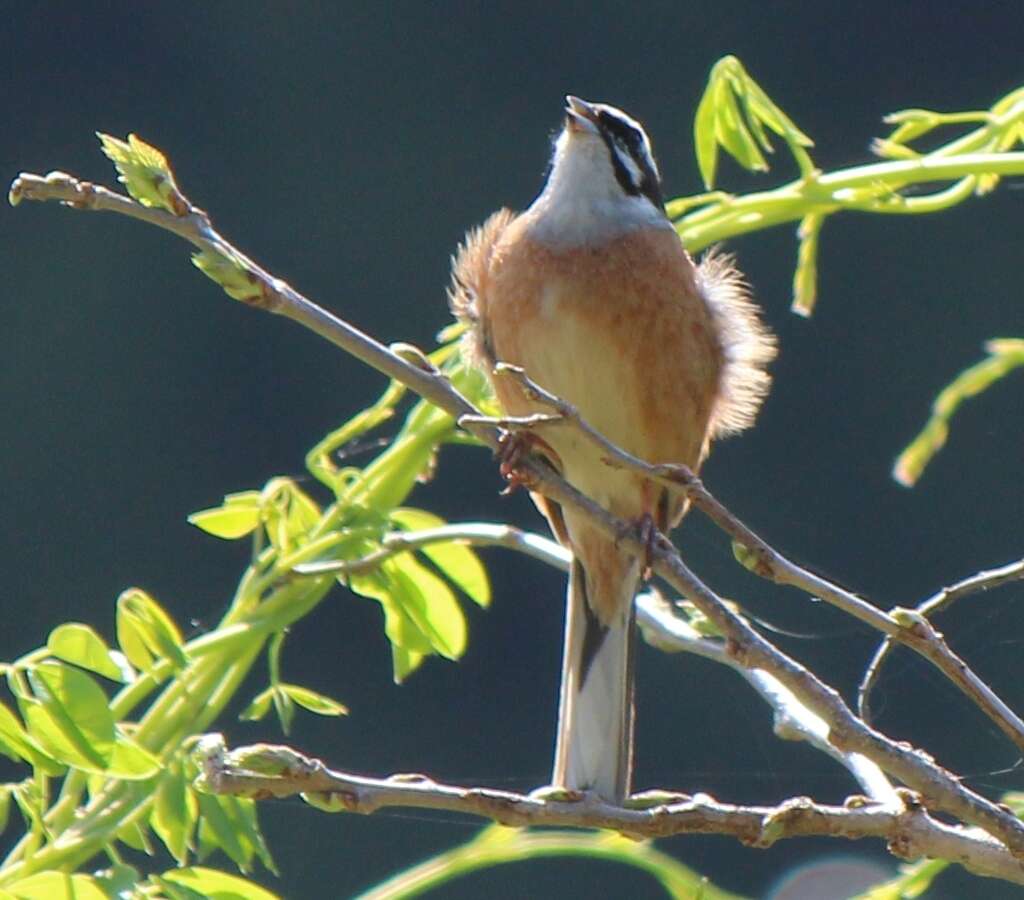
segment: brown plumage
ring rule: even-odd
[[[770,383],[764,368],[776,350],[730,257],[711,254],[695,267],[661,210],[654,164],[640,126],[620,111],[571,99],[547,188],[528,211],[517,217],[503,209],[468,236],[453,262],[452,310],[471,326],[466,349],[490,376],[501,410],[516,417],[541,410],[510,378],[492,374],[497,361],[521,366],[536,383],[574,405],[586,421],[621,448],[652,463],[676,462],[698,471],[713,438],[749,427]],[[570,583],[554,783],[621,802],[631,788],[633,598],[641,569],[638,561],[571,509],[561,509],[540,496],[534,498],[559,540],[571,548],[575,557]],[[569,427],[552,427],[542,434],[552,462],[570,483],[617,516],[630,521],[647,517],[664,531],[678,523],[685,511],[684,499],[630,472],[606,466],[595,446]],[[643,137],[618,142],[623,120]],[[653,173],[654,187],[640,179]]]

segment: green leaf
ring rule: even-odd
[[[424,566],[411,553],[402,553],[389,560],[395,582],[403,586],[399,594],[405,612],[428,639],[433,649],[444,657],[455,660],[460,657],[465,649],[467,636],[465,619],[454,595],[445,582]]]
[[[284,735],[290,734],[295,712],[294,705],[291,699],[288,695],[281,691],[277,685],[272,687],[272,702]]]
[[[46,647],[52,655],[68,663],[82,667],[117,682],[124,682],[124,674],[121,669],[111,657],[111,651],[95,631],[87,625],[76,623],[64,623],[56,628],[50,633]]]
[[[162,767],[160,760],[129,737],[119,731],[109,760],[104,773],[108,776],[126,780],[147,780],[160,772]]]
[[[1024,365],[1024,339],[1006,338],[990,340],[986,345],[987,358],[963,371],[956,379],[940,392],[933,404],[931,417],[918,435],[902,452],[894,464],[893,477],[899,483],[907,487],[912,486],[945,443],[949,432],[949,423],[953,415],[963,402],[987,389],[1014,369]]]
[[[339,716],[348,714],[348,709],[342,704],[326,696],[304,687],[296,685],[282,683],[277,687],[285,693],[297,704],[307,710],[322,716]]]
[[[421,665],[425,658],[425,654],[412,651],[393,642],[392,647],[393,680],[396,684],[400,684]]]
[[[198,802],[179,764],[169,769],[161,780],[155,796],[150,824],[179,865],[185,865],[192,845],[192,837],[199,809]]]
[[[6,885],[4,889],[11,896],[21,900],[109,900],[108,895],[93,877],[82,874],[71,874],[52,871],[38,873]]]
[[[272,544],[286,552],[306,542],[310,533],[319,524],[320,510],[316,503],[289,478],[280,477],[269,480],[262,493],[262,505],[267,535]]]
[[[380,603],[385,615],[385,633],[391,643],[421,654],[429,654],[433,652],[428,639],[405,611],[406,606],[411,604],[411,600],[402,600],[399,596],[405,589],[404,582],[400,583],[394,577],[388,560],[382,564],[381,568],[375,571],[354,573],[348,576],[348,586],[358,594],[375,599]]]
[[[487,608],[491,599],[490,586],[486,571],[478,556],[470,547],[454,542],[426,545],[421,550],[448,578],[478,605]],[[402,529],[408,531],[418,531],[438,528],[446,524],[442,518],[423,510],[410,508],[398,508],[391,513],[391,521]]]
[[[766,171],[768,167],[764,154],[773,151],[765,127],[779,135],[787,144],[803,175],[808,176],[814,169],[806,150],[813,143],[771,99],[749,74],[736,57],[726,55],[712,69],[704,92],[698,106],[694,122],[694,138],[697,161],[705,186],[710,189],[716,180],[718,146],[722,147],[745,168],[751,171]]]
[[[115,723],[109,709],[107,697],[91,677],[80,671],[56,662],[44,662],[30,668],[27,673],[35,699],[23,701],[23,713],[31,735],[56,759],[68,765],[88,771],[104,772],[112,756],[115,739]]]
[[[223,850],[242,871],[250,871],[254,857],[258,857],[269,871],[277,870],[258,826],[255,803],[249,799],[200,793],[198,798],[201,817],[200,826],[200,841],[208,848],[216,846]]]
[[[258,721],[263,719],[268,713],[272,703],[273,687],[269,687],[257,695],[252,700],[239,715],[239,719],[243,721]]]
[[[189,203],[177,187],[173,173],[165,157],[159,150],[132,134],[124,141],[102,133],[97,133],[104,153],[114,164],[119,174],[119,180],[124,184],[132,198],[144,206],[164,209],[176,216],[186,215],[191,211]]]
[[[41,745],[33,739],[6,705],[0,703],[0,749],[5,755],[14,760],[24,760],[47,775],[54,776],[62,774],[65,769],[64,765],[45,752]]]
[[[225,496],[222,506],[199,511],[190,515],[187,520],[197,527],[215,536],[227,539],[236,539],[251,533],[260,525],[262,513],[262,499],[259,491],[247,491]]]
[[[791,307],[792,311],[807,318],[812,314],[817,295],[817,260],[820,234],[825,216],[818,214],[809,214],[802,219],[798,231],[799,245],[797,265],[794,275],[793,288],[794,295]]]
[[[177,672],[182,669],[190,662],[184,650],[182,636],[174,622],[155,599],[140,589],[133,588],[123,592],[118,599],[116,620],[119,643],[132,664],[145,671],[149,670],[156,658],[167,658]]]
[[[132,849],[150,856],[154,853],[153,846],[149,838],[148,829],[138,822],[131,822],[118,830],[116,836],[119,841]]]
[[[190,867],[170,870],[153,880],[185,888],[199,896],[213,900],[279,900],[278,895],[244,878],[204,867]]]
[[[248,871],[251,866],[251,857],[243,847],[240,837],[235,832],[232,822],[224,807],[225,802],[232,798],[220,797],[205,793],[199,793],[198,798],[200,816],[199,827],[201,855],[204,857],[215,848],[223,850],[234,863],[243,871]]]
[[[258,278],[250,272],[244,260],[222,247],[219,252],[203,250],[192,255],[192,262],[201,272],[216,283],[233,299],[245,302],[262,296],[262,286]]]

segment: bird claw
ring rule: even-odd
[[[535,435],[527,431],[506,431],[499,437],[499,448],[496,455],[499,461],[499,472],[508,485],[501,492],[502,496],[512,495],[520,486],[530,490],[533,485],[533,478],[522,466],[523,460],[532,453],[539,440]]]

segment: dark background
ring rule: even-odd
[[[168,152],[183,187],[225,233],[280,276],[381,339],[429,345],[446,318],[447,258],[467,228],[501,205],[523,208],[539,188],[565,92],[618,104],[643,120],[654,138],[669,197],[700,190],[692,149],[691,120],[711,64],[735,52],[769,93],[816,142],[815,159],[825,170],[865,161],[884,112],[917,106],[950,110],[983,108],[1024,81],[1018,4],[735,2],[696,4],[147,4],[29,5],[6,17],[2,173],[61,169],[110,184],[114,180],[92,132],[137,133]],[[137,223],[28,204],[0,211],[0,264],[6,274],[0,415],[2,419],[4,626],[0,658],[34,649],[59,621],[88,620],[111,638],[115,596],[132,583],[148,588],[184,623],[217,621],[248,552],[188,527],[185,514],[281,473],[300,474],[305,449],[378,393],[384,381],[302,329],[231,303],[192,267],[180,241]],[[822,238],[819,312],[808,322],[788,313],[795,245],[792,227],[756,235],[733,244],[782,343],[774,390],[754,432],[718,447],[704,473],[718,495],[776,545],[887,606],[913,603],[960,576],[1021,556],[1021,375],[974,401],[957,417],[949,445],[914,491],[899,488],[888,476],[893,457],[922,423],[936,390],[979,356],[985,338],[1022,334],[1020,226],[1024,201],[1021,180],[941,216],[831,219]],[[343,767],[378,774],[412,770],[459,782],[525,789],[544,782],[551,754],[560,640],[560,577],[520,558],[488,552],[497,593],[491,611],[470,610],[471,644],[462,664],[431,661],[403,687],[394,687],[377,604],[336,591],[293,635],[284,663],[287,677],[349,703],[349,719],[301,717],[294,743]],[[773,802],[798,793],[839,801],[854,786],[822,755],[772,738],[769,713],[737,677],[707,662],[640,650],[638,786],[707,791],[730,802]],[[287,897],[344,897],[475,833],[477,823],[431,815],[325,816],[295,801],[264,806],[263,818],[283,874],[265,881]],[[921,744],[990,795],[1022,785],[1015,748],[934,672],[901,653],[887,671],[878,700],[886,731]],[[689,563],[714,586],[793,635],[779,641],[848,694],[873,646],[872,634],[795,592],[772,588],[737,569],[721,536],[692,515],[678,535]],[[756,852],[721,838],[676,838],[661,845],[723,886],[761,897],[789,870],[827,858],[857,856],[889,863],[881,845],[799,841]],[[569,860],[508,867],[447,886],[449,897],[660,896],[650,880],[613,866]],[[941,620],[953,643],[1009,701],[1021,709],[1019,587],[968,600]],[[495,467],[482,451],[456,450],[443,456],[437,481],[417,498],[448,517],[542,524],[524,496],[501,501]],[[794,174],[784,151],[770,175],[753,179],[725,166],[726,187],[769,188]],[[1021,891],[952,875],[944,896],[1012,897]],[[270,723],[245,728],[225,722],[232,740],[277,739]]]

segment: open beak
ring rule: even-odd
[[[570,131],[597,133],[598,114],[597,110],[590,104],[572,95],[566,95],[566,124]]]

